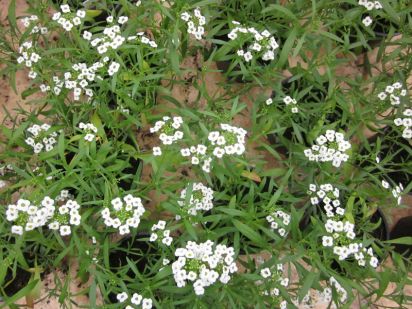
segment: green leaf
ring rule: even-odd
[[[21,298],[29,294],[32,289],[36,286],[39,280],[33,280],[25,287],[11,297],[9,298],[5,298],[5,303],[6,305],[10,305],[14,303]]]
[[[349,198],[346,205],[345,209],[346,209],[345,213],[345,217],[347,218],[349,222],[354,223],[353,210],[354,203],[356,196],[356,194],[352,194]]]
[[[260,245],[264,244],[264,240],[263,239],[255,230],[243,223],[235,219],[232,220],[232,221],[234,225],[238,230],[239,232],[257,244],[261,244]]]
[[[91,307],[94,308],[96,307],[96,282],[97,281],[93,280],[89,288],[89,298]]]
[[[8,15],[7,17],[9,22],[11,26],[11,29],[13,33],[16,33],[17,26],[16,17],[16,2],[15,0],[11,0],[8,9]]]
[[[195,230],[190,222],[186,220],[184,220],[184,225],[186,230],[193,239],[197,241],[198,238]]]
[[[276,11],[280,12],[281,13],[277,15],[282,17],[286,16],[293,20],[297,20],[296,16],[287,8],[283,6],[276,4],[271,4],[260,13],[265,14],[269,12]]]
[[[299,301],[303,301],[302,300],[307,294],[309,290],[312,286],[315,280],[318,279],[319,275],[317,272],[310,271],[307,275],[302,286],[299,291],[298,295],[299,299]]]
[[[279,60],[277,64],[278,67],[282,68],[286,63],[288,59],[288,57],[291,52],[297,34],[297,30],[295,27],[288,36],[288,37],[284,45],[280,54]]]
[[[401,237],[396,239],[385,241],[385,243],[397,244],[412,245],[412,237]]]

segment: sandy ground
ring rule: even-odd
[[[193,107],[195,103],[200,110],[207,102],[202,98],[198,99],[199,92],[194,85],[194,81],[205,82],[207,92],[210,97],[216,98],[224,94],[220,84],[225,82],[224,78],[220,72],[212,72],[202,78],[198,72],[204,62],[200,55],[196,55],[185,59],[181,67],[187,70],[179,79],[183,82],[173,86],[170,90],[173,97],[184,105]],[[31,85],[26,71],[18,71],[16,77],[17,94],[11,87],[5,77],[0,78],[0,123],[4,120],[7,127],[12,127],[12,121],[21,109],[28,111],[32,110],[29,102],[38,97],[32,96],[25,100],[21,97],[21,93]],[[56,309],[62,307],[56,297],[47,298],[48,290],[53,289],[55,277],[62,280],[69,275],[59,272],[55,274],[49,274],[43,281],[42,295],[36,304],[34,308],[45,309]],[[238,125],[245,128],[251,128],[250,115],[254,99],[258,95],[263,93],[269,97],[270,90],[255,87],[241,97],[241,101],[247,104],[247,108],[233,121]],[[88,305],[88,299],[81,291],[87,288],[87,284],[81,284],[75,277],[76,262],[74,261],[71,270],[70,291],[73,301],[69,308],[80,308]],[[282,166],[281,162],[275,160],[271,154],[258,148],[259,144],[266,141],[262,140],[249,143],[247,156],[251,161],[262,159],[267,162],[267,169]],[[363,59],[354,59],[353,63],[338,68],[336,73],[342,76],[358,76],[363,74],[358,65]],[[393,209],[391,225],[395,224],[399,218],[412,214],[412,196],[404,197],[404,202],[408,207],[401,209]],[[7,8],[10,0],[0,0],[0,24],[7,27]],[[154,191],[149,194],[151,201],[149,207],[154,208],[160,201],[164,200],[166,196],[160,195]],[[25,0],[16,0],[17,16],[25,15],[27,7]],[[137,138],[148,148],[153,146],[153,141],[145,136],[147,130],[143,130]],[[149,181],[151,173],[150,166],[146,164],[143,172],[142,181]],[[300,65],[306,66],[302,59],[290,57],[289,62],[290,66]],[[170,107],[170,103],[159,98],[160,103],[157,112],[161,114],[163,107]],[[385,300],[381,300],[376,304],[396,307],[396,305]],[[377,50],[367,55],[370,61],[375,61]],[[405,291],[405,295],[412,295],[412,288],[408,287]],[[292,282],[298,278],[296,272],[292,272]],[[191,176],[190,168],[186,168],[184,172]],[[388,287],[387,293],[394,289],[393,284]],[[359,304],[353,304],[352,308],[359,308]],[[101,297],[98,292],[98,302],[101,303]],[[315,308],[327,308],[320,304]],[[268,256],[264,254],[259,257],[264,259]],[[179,169],[176,174],[180,174],[184,171]],[[18,304],[25,304],[23,298]],[[212,70],[217,69],[212,62]],[[288,76],[289,72],[285,71],[283,75]],[[320,68],[320,73],[324,72],[324,68]],[[412,75],[408,82],[412,83]],[[239,87],[238,84],[232,87]],[[189,80],[193,82],[184,82]]]

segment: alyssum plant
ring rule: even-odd
[[[411,304],[410,296],[403,293],[403,287],[412,282],[407,278],[409,258],[392,251],[391,243],[410,243],[411,237],[389,241],[384,209],[403,204],[402,195],[410,191],[412,185],[407,166],[411,156],[410,148],[386,150],[384,128],[394,130],[398,138],[411,143],[411,104],[407,80],[411,73],[410,58],[395,58],[400,69],[354,82],[334,72],[359,45],[367,49],[374,21],[388,25],[389,35],[411,21],[399,10],[404,5],[395,1],[340,1],[335,9],[322,1],[179,1],[31,1],[27,16],[16,17],[14,0],[9,6],[8,25],[1,37],[1,60],[14,88],[16,71],[23,70],[31,82],[22,95],[33,99],[31,112],[19,108],[10,128],[3,124],[0,151],[0,265],[0,304],[14,308],[21,297],[32,307],[42,288],[46,298],[57,296],[62,307],[77,303],[70,289],[71,273],[86,287],[80,293],[88,296],[90,308],[318,308],[349,308],[360,297],[367,308],[387,297],[403,309]],[[368,119],[379,124],[377,142],[361,136],[362,110],[369,112]],[[339,10],[347,5],[351,10],[350,20],[357,32],[356,38],[340,28]],[[182,103],[175,97],[174,86],[191,85],[197,93]],[[209,75],[220,73],[221,79],[235,77],[242,86],[230,83],[214,84],[219,94],[212,94]],[[55,276],[56,288],[41,287],[44,276],[53,276],[57,269],[65,276]],[[410,183],[402,183],[390,176],[402,171]],[[289,66],[288,57],[300,57],[302,65]],[[394,293],[385,292],[390,281],[398,286]],[[228,63],[215,69],[213,61]],[[381,48],[394,43],[382,39]]]

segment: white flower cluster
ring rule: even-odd
[[[360,5],[364,7],[369,11],[373,10],[374,9],[379,10],[377,9],[382,9],[382,4],[378,1],[359,0],[358,3]],[[370,16],[366,16],[362,21],[363,24],[367,27],[371,25],[373,21],[371,17]]]
[[[137,228],[140,222],[141,217],[145,211],[141,199],[137,197],[133,197],[130,193],[122,199],[118,197],[111,201],[112,208],[107,207],[103,209],[102,213],[101,213],[104,220],[105,225],[119,230],[119,234],[122,235],[130,233],[130,228]]]
[[[87,31],[83,33],[83,38],[90,41],[91,46],[95,47],[98,53],[102,55],[106,53],[111,50],[115,50],[119,48],[126,40],[121,34],[120,24],[126,22],[128,18],[124,16],[120,16],[118,20],[118,24],[112,25],[114,26],[106,27],[103,31],[103,36],[95,38],[91,40],[91,33]],[[106,20],[110,23],[114,22],[113,21],[113,16],[109,16]]]
[[[393,197],[397,200],[398,205],[400,205],[402,201],[402,196],[401,196],[404,189],[403,185],[400,182],[399,185],[394,187],[391,192],[392,192]],[[387,181],[383,180],[382,179],[381,185],[382,183],[382,187],[386,189],[390,189],[390,185]]]
[[[333,253],[339,257],[339,260],[344,260],[353,255],[357,261],[359,266],[366,266],[366,262],[368,261],[370,266],[376,268],[378,265],[378,259],[374,256],[372,248],[364,248],[362,243],[353,242],[356,236],[354,230],[354,224],[353,224],[346,220],[328,219],[324,226],[329,235],[322,236],[322,243],[324,247],[333,247]]]
[[[33,148],[34,153],[39,154],[43,149],[47,152],[51,151],[54,147],[57,142],[56,138],[58,134],[55,132],[48,133],[48,130],[52,127],[48,124],[44,123],[45,124],[39,125],[35,124],[26,130],[32,135],[25,139],[25,143]]]
[[[28,75],[29,78],[34,79],[37,77],[38,73],[35,71],[34,66],[37,63],[41,60],[41,56],[37,53],[35,51],[32,43],[27,41],[22,44],[19,48],[19,52],[20,56],[16,59],[19,64],[25,63],[23,64],[28,68],[30,68]]]
[[[165,229],[166,225],[166,222],[162,220],[159,220],[158,223],[153,225],[151,229],[152,232],[149,241],[153,242],[157,240],[161,240],[161,242],[167,246],[170,246],[173,240],[173,239],[170,235],[170,230]]]
[[[341,303],[345,303],[347,300],[347,296],[348,296],[347,292],[341,285],[334,277],[330,277],[329,282],[332,287],[334,287],[339,296],[339,300]],[[331,293],[330,294],[331,296]]]
[[[287,234],[286,228],[290,223],[290,215],[285,212],[281,210],[276,210],[266,217],[267,222],[270,224],[271,229],[278,232],[280,236],[285,237]]]
[[[76,201],[72,200],[68,200],[65,204],[58,206],[54,206],[54,201],[49,198],[50,207],[54,208],[53,212],[53,216],[50,220],[48,225],[49,229],[54,230],[59,230],[61,236],[66,236],[71,234],[71,225],[78,226],[81,220],[81,216],[79,212],[80,206]]]
[[[237,55],[243,58],[246,62],[250,62],[254,57],[261,57],[263,61],[269,61],[274,60],[275,56],[275,51],[279,46],[275,38],[271,34],[267,29],[261,32],[257,31],[254,27],[249,27],[249,28],[242,26],[239,22],[233,21],[233,24],[237,26],[232,29],[228,35],[229,39],[233,40],[237,40],[238,38],[243,46],[245,41],[249,44],[246,48],[242,48],[237,51]]]
[[[186,204],[187,192],[187,187],[181,191],[180,198],[181,200],[178,201],[178,205],[182,207],[186,213],[190,216],[196,216],[198,211],[207,211],[213,209],[213,193],[214,193],[212,189],[206,186],[201,183],[194,183],[192,187],[191,195]],[[181,216],[176,214],[176,220],[180,220]]]
[[[54,208],[54,201],[48,197],[45,197],[41,203],[41,206],[34,205],[30,201],[23,199],[19,199],[15,205],[14,204],[8,205],[6,213],[6,219],[13,223],[11,230],[11,232],[15,234],[22,235],[26,231],[31,231],[46,224],[48,219],[49,219],[53,216]]]
[[[84,140],[91,142],[95,139],[97,131],[97,127],[90,123],[86,123],[80,122],[79,124],[79,128],[85,132],[87,134],[84,136]]]
[[[386,86],[385,91],[383,91],[378,94],[378,98],[382,101],[384,101],[389,97],[391,105],[396,106],[400,104],[401,102],[401,97],[403,97],[407,95],[407,90],[403,88],[403,86],[401,82],[395,82],[394,84]]]
[[[297,108],[297,103],[296,99],[293,98],[289,96],[287,96],[283,98],[283,103],[284,101],[285,105],[290,107],[292,113],[298,113],[299,111],[298,106]],[[266,105],[270,105],[273,104],[273,99],[271,98],[269,98],[265,101]]]
[[[265,282],[269,282],[271,286],[280,284],[281,286],[286,287],[289,285],[289,279],[283,277],[283,273],[284,269],[282,264],[277,264],[275,272],[269,268],[265,268],[261,269],[260,274],[265,279]],[[278,287],[274,287],[269,290],[270,291],[266,290],[262,293],[267,296],[271,296],[274,302],[276,302],[276,308],[285,309],[287,308],[287,301],[280,295],[280,291]]]
[[[305,149],[304,152],[305,156],[311,161],[322,162],[332,162],[332,165],[336,167],[340,167],[341,163],[345,162],[349,159],[349,155],[345,152],[351,148],[351,144],[347,141],[345,141],[343,133],[340,133],[333,130],[327,130],[325,135],[320,135],[316,140],[316,145],[314,145],[309,149]]]
[[[129,41],[137,40],[138,41],[144,44],[153,48],[157,48],[158,47],[157,43],[153,40],[152,40],[148,37],[144,35],[144,32],[139,32],[134,36],[130,36],[126,39]]]
[[[294,113],[298,113],[299,110],[297,106],[297,100],[289,96],[286,96],[283,100],[286,106],[290,106],[291,108],[291,112]]]
[[[137,293],[133,293],[133,294],[129,301],[129,296],[126,291],[121,293],[117,295],[117,300],[121,303],[128,303],[125,308],[126,309],[135,309],[139,307],[136,306],[142,306],[139,308],[145,309],[150,309],[153,307],[153,303],[152,299],[148,298],[143,298],[143,296]]]
[[[205,32],[205,30],[203,26],[206,24],[206,20],[204,16],[203,17],[199,8],[195,8],[192,14],[188,12],[183,12],[181,15],[181,20],[186,21],[188,29],[187,30],[189,34],[193,34],[197,40],[201,40],[203,35]]]
[[[334,187],[330,184],[321,184],[318,189],[318,186],[314,184],[310,184],[308,193],[311,195],[311,205],[317,205],[321,203],[323,204],[323,207],[326,212],[327,217],[331,218],[337,216],[343,216],[345,212],[345,209],[341,207],[340,208],[341,204],[339,200],[340,193],[339,189]]]
[[[27,28],[31,26],[33,24],[35,24],[31,30],[30,34],[40,33],[43,34],[49,33],[47,27],[43,27],[38,25],[39,18],[35,15],[30,15],[32,16],[28,16],[21,19],[21,22],[25,28]]]
[[[159,138],[164,145],[171,145],[179,140],[183,139],[183,131],[178,130],[183,123],[182,117],[176,116],[172,118],[168,116],[164,116],[161,120],[157,121],[154,126],[150,128],[150,133],[155,133],[160,132]],[[162,154],[161,147],[153,147],[153,155],[158,156]]]
[[[412,109],[408,109],[410,108],[403,110],[403,118],[397,118],[394,120],[394,124],[397,126],[403,126],[402,137],[406,139],[412,139]]]
[[[83,38],[88,41],[90,41],[91,46],[96,48],[97,52],[102,55],[112,50],[117,50],[127,41],[139,40],[141,42],[153,48],[157,48],[157,43],[144,36],[144,32],[138,32],[136,35],[127,37],[122,36],[121,29],[121,25],[125,24],[128,20],[128,16],[120,16],[118,19],[117,24],[107,27],[103,30],[103,34],[96,38],[92,39],[92,33],[85,31],[83,34]],[[113,16],[107,17],[107,22],[112,23],[114,20]]]
[[[64,80],[60,80],[57,76],[52,77],[55,84],[53,90],[56,95],[59,95],[64,87],[67,89],[72,90],[73,88],[73,94],[74,100],[78,101],[83,92],[87,96],[89,101],[90,101],[94,94],[92,89],[88,88],[89,84],[97,79],[101,79],[101,77],[95,73],[100,69],[104,67],[104,64],[101,62],[97,62],[88,68],[86,63],[80,63],[72,65],[73,72],[64,72]]]
[[[208,153],[207,155],[207,146],[206,146],[202,144],[199,144],[195,146],[191,146],[190,148],[182,148],[181,151],[181,155],[185,157],[191,157],[191,163],[194,165],[198,165],[202,162],[202,170],[208,173],[210,172],[210,167],[212,160],[212,159]]]
[[[213,147],[212,154],[218,158],[221,158],[225,155],[231,155],[235,154],[238,155],[242,155],[245,151],[245,138],[247,131],[242,128],[232,126],[228,124],[220,124],[221,131],[213,131],[208,134],[208,139]]]
[[[309,189],[309,194],[312,195],[311,200],[312,205],[316,205],[322,202],[328,218],[324,226],[325,230],[329,234],[322,236],[322,245],[325,247],[333,247],[333,253],[339,257],[339,260],[344,260],[353,255],[360,266],[366,266],[366,258],[372,267],[377,267],[378,261],[371,248],[365,249],[362,244],[354,241],[356,236],[354,231],[355,225],[345,219],[344,220],[345,209],[341,208],[341,204],[338,198],[340,194],[338,189],[333,187],[331,184],[323,184],[318,187],[314,184],[310,184]]]
[[[200,244],[190,241],[188,242],[185,248],[177,248],[174,255],[178,258],[172,265],[172,269],[175,281],[178,287],[182,287],[186,286],[187,282],[193,282],[194,291],[196,295],[203,295],[206,287],[216,283],[218,279],[222,284],[227,284],[231,278],[230,275],[237,271],[237,266],[234,260],[234,248],[223,245],[216,245],[213,251],[214,243],[209,240]]]
[[[83,20],[86,16],[86,12],[83,10],[79,10],[78,9],[76,13],[71,12],[70,7],[69,5],[65,4],[64,4],[60,6],[61,12],[57,12],[52,16],[52,20],[57,22],[59,24],[67,31],[71,31],[74,26],[79,26],[82,22],[82,18]]]

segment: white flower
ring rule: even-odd
[[[66,236],[71,234],[71,230],[70,226],[66,225],[62,225],[64,226],[60,226],[60,235],[62,236]]]
[[[92,37],[92,33],[87,31],[84,31],[83,34],[83,38],[88,41],[90,41]]]
[[[152,299],[144,298],[146,299],[143,299],[142,305],[142,309],[151,309],[152,307]]]
[[[245,52],[243,56],[246,62],[248,62],[252,60],[253,58],[253,56],[251,52]]]
[[[60,8],[63,13],[70,13],[70,9],[69,5],[65,4],[63,5],[61,5]]]
[[[118,294],[116,298],[117,298],[118,301],[122,303],[126,301],[128,298],[128,296],[126,292],[121,292],[123,293]]]
[[[271,276],[272,275],[270,270],[269,268],[265,268],[263,269],[262,269],[260,273],[263,278],[267,278]]]
[[[370,16],[366,16],[362,21],[363,24],[367,27],[369,27],[372,23],[373,21],[371,17]]]
[[[153,147],[153,154],[154,156],[158,156],[162,155],[162,152],[160,147]]]
[[[127,22],[128,21],[128,17],[126,16],[120,16],[118,19],[118,23],[121,24],[123,24]]]
[[[13,234],[22,235],[23,233],[23,227],[19,226],[13,225],[11,229],[11,231]]]
[[[118,72],[119,68],[120,68],[120,64],[116,62],[112,62],[109,67],[108,72],[109,75],[111,76]]]
[[[333,238],[328,236],[323,236],[322,238],[322,242],[323,246],[328,247],[334,246],[333,245]]]

